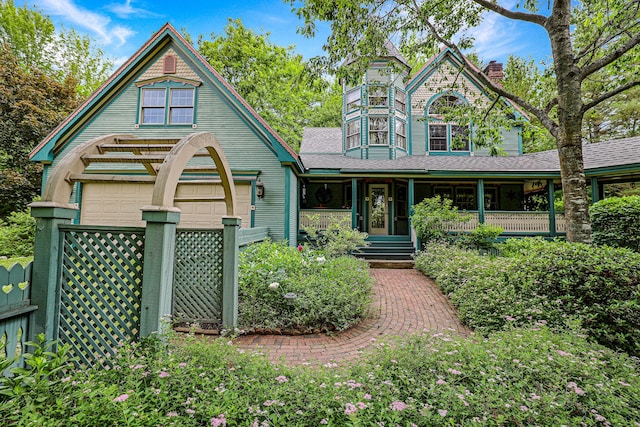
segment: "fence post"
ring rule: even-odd
[[[176,229],[180,219],[180,211],[176,208],[151,206],[142,208],[142,219],[146,221],[144,257],[143,262],[143,276],[141,302],[140,337],[145,337],[162,330],[162,317],[171,314],[172,305],[173,280],[175,249]]]
[[[223,281],[222,304],[222,321],[224,329],[231,329],[237,327],[238,313],[238,259],[239,255],[238,234],[238,230],[241,223],[241,218],[237,217],[222,217],[222,223],[224,227],[223,238]]]
[[[36,227],[33,264],[31,284],[31,304],[38,306],[31,319],[28,334],[30,340],[34,340],[38,334],[44,333],[48,342],[57,339],[58,331],[59,300],[58,289],[58,282],[61,275],[61,234],[59,230],[59,224],[69,224],[76,216],[77,208],[63,207],[54,202],[46,202],[42,201],[31,203],[31,214],[36,220]]]

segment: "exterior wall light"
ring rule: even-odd
[[[257,198],[262,199],[264,198],[265,192],[265,188],[263,183],[258,177],[258,179],[256,182],[256,194]]]

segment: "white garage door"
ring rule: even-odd
[[[100,225],[145,226],[145,222],[141,218],[141,207],[150,205],[153,188],[153,184],[139,183],[85,183],[82,187],[81,224]],[[226,207],[224,202],[183,202],[175,204],[182,212],[179,228],[222,228],[221,218],[226,214]],[[237,213],[242,219],[242,227],[250,228],[251,202],[251,184],[244,183],[236,183],[236,205]],[[224,194],[221,185],[180,184],[175,197],[215,196]]]

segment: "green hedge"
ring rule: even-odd
[[[548,242],[537,239],[513,239],[502,246],[503,257],[483,257],[474,252],[444,245],[430,245],[416,258],[416,267],[434,279],[459,309],[462,320],[480,332],[487,333],[503,329],[509,325],[548,324],[554,327],[567,328],[576,323],[593,339],[612,348],[626,351],[634,355],[640,355],[640,254],[625,249],[561,242]]]
[[[15,257],[27,257],[33,255],[35,232],[35,219],[30,215],[29,210],[25,212],[12,212],[4,221],[0,221],[0,256]]]
[[[626,247],[640,252],[640,196],[627,196],[625,197],[614,197],[605,199],[596,203],[590,208],[590,212],[593,230],[593,239],[595,243],[601,244],[605,244],[618,247]]]

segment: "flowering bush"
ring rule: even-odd
[[[459,309],[462,320],[480,332],[487,333],[502,329],[507,326],[541,323],[566,329],[576,322],[592,338],[609,347],[626,351],[633,355],[640,355],[640,255],[629,250],[562,242],[549,242],[539,239],[513,239],[501,246],[503,257],[483,257],[476,253],[445,245],[429,245],[416,259],[416,267],[434,279]]]
[[[253,245],[241,254],[239,270],[239,326],[245,330],[292,331],[313,332],[347,329],[366,316],[370,301],[372,281],[369,275],[368,264],[364,261],[348,256],[327,259],[322,252],[304,249],[293,248],[281,243],[267,242]]]
[[[500,426],[507,425],[620,425],[638,427],[640,376],[637,364],[629,358],[592,343],[575,334],[556,334],[543,327],[538,330],[507,330],[483,340],[451,338],[445,335],[406,337],[404,342],[391,346],[380,342],[368,356],[350,366],[290,367],[272,364],[262,355],[240,352],[222,338],[213,342],[187,337],[170,345],[169,352],[148,351],[141,345],[125,346],[114,356],[102,361],[97,368],[64,372],[56,387],[50,388],[37,405],[23,405],[24,401],[8,398],[0,402],[0,418],[5,426],[132,426],[318,426],[376,425],[395,426],[464,425]]]

